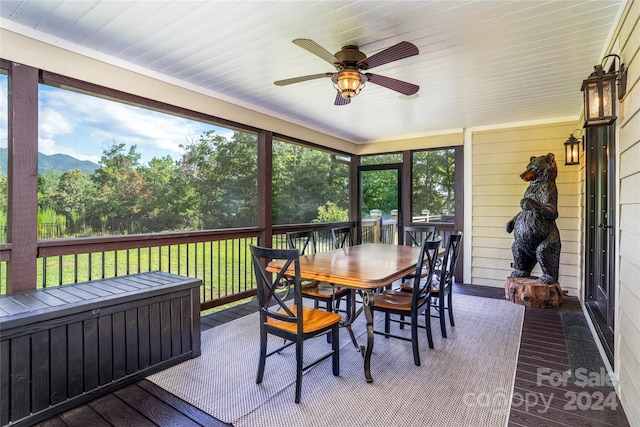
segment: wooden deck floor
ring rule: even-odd
[[[610,426],[623,427],[629,425],[621,405],[614,393],[612,400],[600,400],[611,398],[609,389],[598,387],[581,387],[570,380],[562,381],[557,378],[571,368],[567,351],[567,339],[563,330],[562,313],[583,313],[577,299],[567,298],[560,309],[538,309],[526,308],[509,423],[510,427]],[[176,397],[147,380],[143,380],[38,424],[42,427],[127,426],[229,426]],[[208,329],[255,312],[258,304],[253,302],[202,317],[202,330]],[[491,298],[504,299],[504,291],[500,288],[460,285],[454,288],[455,293]]]

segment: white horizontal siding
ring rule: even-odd
[[[559,195],[558,200],[559,217],[556,222],[560,231],[562,246],[559,281],[562,288],[572,295],[577,295],[580,257],[580,185],[578,179],[579,166],[564,166],[564,142],[578,125],[574,122],[477,132],[473,133],[472,228],[473,232],[471,284],[503,287],[505,279],[511,272],[513,234],[506,233],[505,224],[520,211],[520,201],[528,185],[518,177],[525,169],[531,156],[539,156],[550,152],[555,154],[558,167],[558,176],[556,180]],[[540,267],[536,266],[533,275],[542,275]]]
[[[619,297],[617,302],[616,349],[615,369],[618,379],[620,398],[631,426],[640,427],[640,347],[640,182],[640,0],[627,4],[627,13],[623,13],[621,28],[617,40],[621,50],[620,54],[628,69],[627,94],[620,104],[619,124],[620,128],[618,145],[619,161],[620,192],[618,200],[619,206],[619,266],[618,275]]]

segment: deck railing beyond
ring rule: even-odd
[[[247,228],[177,233],[165,233],[69,239],[45,240],[38,242],[38,265],[37,288],[44,288],[151,271],[161,271],[201,279],[203,283],[200,289],[201,309],[205,310],[255,296],[255,280],[250,258],[249,244],[258,244],[262,229],[251,227]],[[333,249],[331,227],[348,225],[348,223],[323,223],[273,226],[272,247],[286,248],[286,232],[293,231],[316,230],[318,252]],[[397,243],[397,223],[376,222],[363,224],[363,242],[381,241],[385,243]],[[0,294],[6,293],[7,255],[0,259]],[[436,223],[443,240],[453,229],[453,223]]]

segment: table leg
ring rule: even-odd
[[[340,326],[345,327],[349,334],[353,344],[356,349],[360,349],[356,339],[351,326],[353,322],[358,316],[363,309],[356,310],[355,289],[352,289],[350,293],[351,305],[350,303],[351,308],[350,313],[347,313],[347,318],[340,322]]]
[[[374,342],[374,335],[372,307],[374,303],[374,291],[366,289],[363,293],[363,304],[366,321],[367,339],[367,347],[365,352],[361,346],[361,352],[364,352],[364,372],[367,383],[373,382],[370,370],[370,363]]]

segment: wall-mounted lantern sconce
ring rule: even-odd
[[[565,165],[576,165],[580,164],[580,149],[583,143],[575,137],[574,134],[576,131],[580,131],[580,129],[575,129],[564,144],[565,152]]]
[[[620,57],[615,54],[611,54],[604,57],[602,63],[599,65],[594,66],[594,71],[583,83],[581,89],[584,93],[584,127],[592,126],[607,125],[612,123],[617,119],[616,110],[616,86],[618,90],[618,100],[622,99],[626,93],[626,80],[627,72],[624,64],[620,62]],[[615,60],[613,70],[605,73],[603,69],[602,64],[609,57],[614,57],[618,59],[619,69],[615,71]]]

